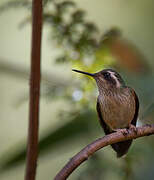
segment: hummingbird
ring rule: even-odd
[[[106,135],[114,132],[121,131],[123,134],[128,133],[128,129],[132,129],[136,132],[136,124],[138,115],[139,107],[139,101],[137,96],[134,90],[131,88],[125,85],[125,83],[119,73],[112,69],[105,69],[101,71],[95,73],[91,73],[78,70],[74,69],[71,70],[73,71],[84,74],[90,76],[95,79],[98,88],[99,94],[97,98],[97,104],[96,106],[97,112],[99,119],[100,124],[104,130],[104,131]],[[113,149],[117,153],[117,157],[121,157],[127,153],[130,146],[132,142],[132,140],[127,140],[125,141],[116,143],[111,145]]]

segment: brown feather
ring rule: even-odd
[[[117,157],[120,157],[127,153],[128,150],[132,142],[132,140],[127,140],[127,141],[116,143],[111,145],[113,149],[117,152]],[[103,128],[106,135],[115,132],[111,130],[110,129],[103,119],[100,107],[99,99],[97,99],[97,111],[99,118],[100,123],[102,127]],[[135,100],[135,112],[133,120],[132,119],[131,124],[134,124],[132,125],[136,126],[137,116],[138,118],[139,103],[138,98],[134,90],[130,88],[132,94]]]

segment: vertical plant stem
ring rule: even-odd
[[[32,35],[31,62],[30,83],[30,92],[29,113],[29,122],[28,135],[27,156],[26,165],[25,180],[35,180],[36,172],[37,161],[38,151],[38,141],[39,121],[39,106],[40,86],[40,75],[41,70],[40,66],[41,52],[41,45],[42,25],[42,0],[33,0],[32,3]]]

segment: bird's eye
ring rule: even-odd
[[[110,77],[110,73],[109,72],[105,72],[104,74],[103,72],[103,75],[105,79],[109,79]]]

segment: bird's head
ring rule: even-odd
[[[96,73],[91,73],[85,72],[78,70],[73,69],[73,71],[87,75],[93,77],[96,81],[97,85],[100,91],[101,89],[104,90],[112,90],[123,87],[124,85],[125,87],[125,84],[121,76],[115,71],[111,69],[105,69]]]

